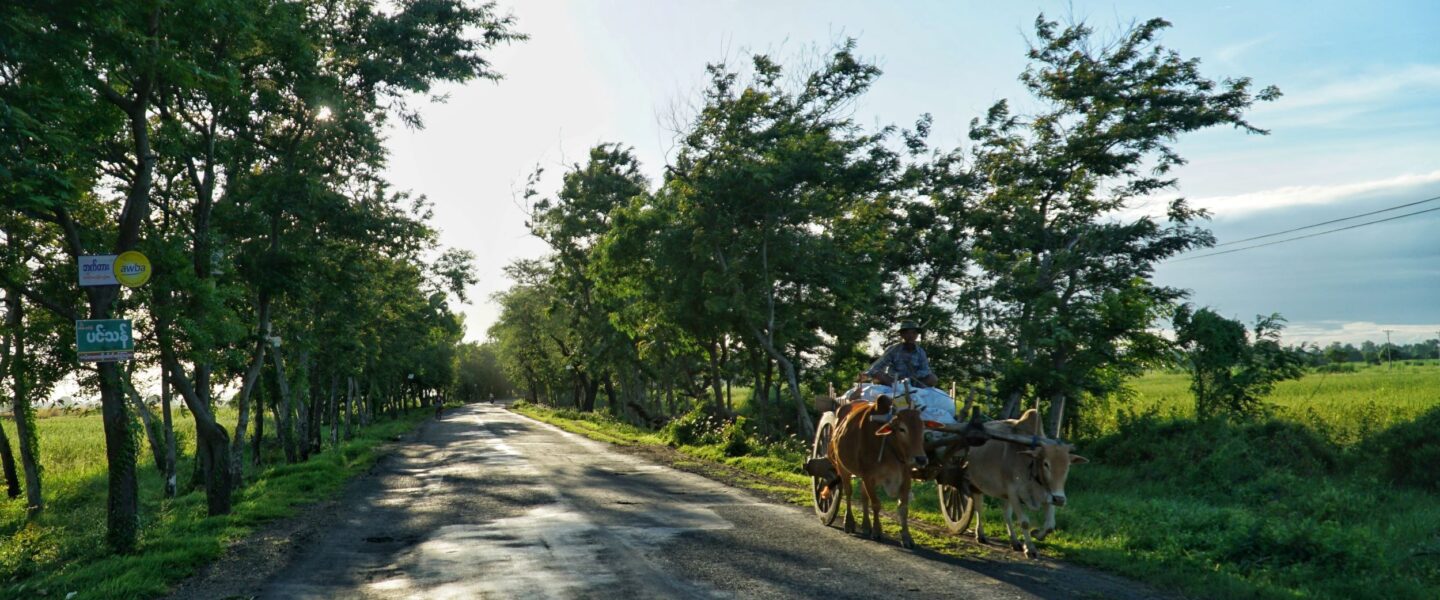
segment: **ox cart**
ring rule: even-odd
[[[927,459],[925,466],[911,469],[911,479],[935,482],[942,516],[949,530],[957,534],[964,532],[970,525],[976,508],[966,474],[967,461],[970,448],[994,440],[1032,446],[1059,443],[1039,435],[1025,435],[1017,433],[1000,421],[986,421],[968,399],[959,415],[969,414],[969,420],[931,429],[925,443]],[[851,402],[861,402],[848,392],[838,397],[833,392],[815,399],[816,408],[822,412],[804,469],[812,478],[812,500],[815,513],[823,524],[830,526],[838,516],[843,497],[839,491],[840,479],[828,457],[831,440],[840,422],[843,407]],[[893,396],[899,398],[910,395],[913,389]]]

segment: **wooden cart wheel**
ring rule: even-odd
[[[828,526],[836,519],[841,501],[839,483],[827,486],[824,479],[812,476],[812,498],[815,512],[823,525]],[[833,432],[834,421],[828,413],[817,428],[811,452],[810,458],[821,458],[827,456],[831,436]],[[828,495],[822,496],[822,491],[828,488]]]
[[[941,484],[937,486],[940,507],[942,515],[950,532],[958,534],[963,533],[969,526],[974,514],[974,504],[972,496],[967,491],[963,491],[955,487]]]

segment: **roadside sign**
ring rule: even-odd
[[[131,250],[121,254],[115,258],[113,270],[114,276],[119,283],[128,287],[135,288],[145,284],[150,278],[152,269],[147,257],[140,252]]]
[[[101,320],[76,320],[76,345],[79,362],[112,362],[133,359],[134,345],[130,319],[103,319]]]
[[[116,255],[90,255],[81,257],[79,261],[79,286],[119,285],[119,283],[115,275],[115,267]]]

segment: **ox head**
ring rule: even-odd
[[[1058,507],[1066,504],[1065,484],[1071,464],[1083,464],[1089,461],[1085,458],[1071,453],[1074,447],[1069,444],[1046,444],[1020,452],[1032,459],[1031,472],[1032,479],[1049,493],[1051,503]]]
[[[889,420],[876,431],[876,435],[884,438],[882,443],[886,444],[897,456],[903,457],[908,466],[923,467],[928,463],[924,447],[924,434],[927,427],[931,425],[922,419],[919,411],[915,409],[904,409],[894,413]],[[888,413],[893,407],[890,397],[882,396],[877,401],[875,413]]]

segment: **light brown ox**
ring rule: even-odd
[[[925,465],[924,436],[926,425],[917,409],[900,410],[885,422],[883,416],[891,412],[893,400],[883,395],[875,403],[859,402],[843,407],[839,414],[840,420],[831,440],[828,455],[838,474],[845,505],[845,532],[856,532],[856,524],[851,511],[852,475],[859,475],[864,496],[864,528],[874,540],[882,539],[878,490],[883,487],[887,495],[898,500],[898,513],[901,530],[900,544],[906,548],[914,548],[908,527],[908,505],[911,483],[910,468]],[[871,528],[871,512],[875,520]]]
[[[975,510],[975,530],[977,542],[987,543],[981,518],[984,496],[996,497],[1004,501],[1004,514],[1012,548],[1034,558],[1039,556],[1032,538],[1042,540],[1055,529],[1054,508],[1066,504],[1065,483],[1071,465],[1089,462],[1083,457],[1071,454],[1073,445],[1057,443],[1050,443],[1027,447],[1019,444],[994,440],[970,450],[967,468]],[[988,423],[987,428],[1003,424],[1014,433],[1025,435],[1036,433],[1040,416],[1032,409],[1026,411],[1021,418]],[[1045,512],[1043,530],[1032,531],[1027,511],[1037,511],[1043,508]],[[1023,548],[1015,535],[1014,515],[1019,511],[1021,532],[1024,540]]]

